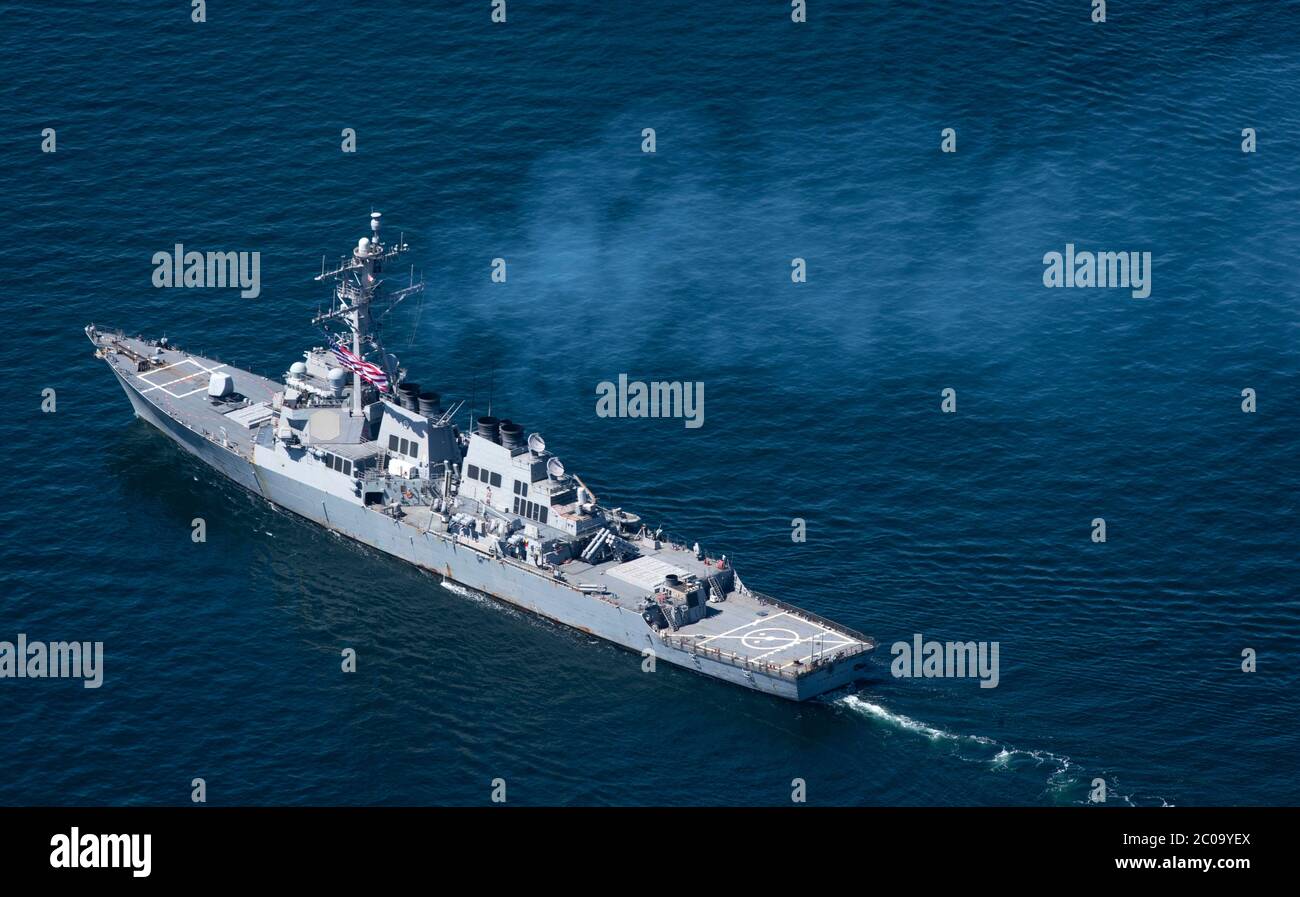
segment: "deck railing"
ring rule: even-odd
[[[766,594],[750,590],[750,594],[761,604],[774,606],[791,615],[808,621],[830,630],[844,633],[872,648],[876,647],[874,639],[855,630],[811,612],[803,608],[792,605]]]
[[[874,641],[841,626],[835,625],[838,630],[862,639],[861,643],[837,648],[831,653],[816,657],[796,666],[788,664],[784,666],[766,662],[752,660],[746,656],[696,643],[692,637],[659,634],[661,642],[690,654],[711,659],[765,675],[795,680],[802,676],[807,675],[827,665],[851,658],[874,648]]]

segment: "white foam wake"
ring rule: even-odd
[[[1071,772],[1073,765],[1069,757],[1058,755],[1048,751],[1019,749],[983,736],[953,733],[921,722],[855,695],[846,695],[835,702],[856,712],[937,742],[946,742],[952,745],[956,756],[963,761],[984,764],[993,770],[1050,767],[1046,782],[1049,792],[1061,792],[1080,784],[1078,776]]]
[[[993,744],[992,740],[979,736],[957,735],[920,722],[904,715],[892,712],[880,705],[864,700],[856,695],[847,695],[837,701],[860,713],[885,721],[898,727],[925,736],[933,741],[946,740],[957,742],[968,740],[974,743]]]
[[[442,587],[462,597],[471,598],[475,598],[479,597],[471,590],[459,584],[443,579],[439,583]]]
[[[456,582],[439,577],[438,582],[441,587],[460,597],[497,612],[517,618],[530,619],[526,613],[491,596]]]
[[[1072,799],[1077,803],[1090,803],[1089,797],[1092,777],[1086,775],[1074,765],[1069,757],[1042,750],[1028,750],[1013,747],[983,736],[952,733],[916,720],[855,695],[850,694],[833,701],[853,711],[936,742],[951,743],[955,756],[966,762],[985,764],[994,771],[1049,768],[1051,772],[1047,776],[1045,794],[1057,799]],[[1109,800],[1131,806],[1146,805],[1174,806],[1163,797],[1118,793],[1114,776],[1103,776],[1112,789]]]

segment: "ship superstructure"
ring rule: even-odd
[[[278,382],[181,349],[163,339],[149,340],[89,325],[86,333],[123,387],[137,414],[221,473],[279,506],[368,545],[515,606],[639,652],[653,651],[657,659],[764,692],[799,701],[864,678],[871,638],[745,586],[728,560],[650,529],[637,515],[601,504],[584,482],[548,450],[545,440],[509,419],[481,416],[464,432],[454,423],[464,403],[444,405],[439,394],[421,390],[379,340],[376,321],[425,286],[412,275],[400,288],[388,290],[384,270],[409,248],[402,239],[387,247],[381,238],[381,214],[374,212],[369,230],[347,257],[315,278],[334,284],[329,307],[313,318],[324,343],[306,350]]]

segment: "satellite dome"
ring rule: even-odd
[[[369,251],[370,243],[370,239],[366,237],[363,237],[358,240],[357,248],[358,252],[365,253]]]
[[[342,368],[333,368],[329,370],[328,375],[329,382],[333,385],[339,385],[345,382],[347,378],[347,374]]]
[[[304,362],[299,361],[292,364],[289,370],[292,375],[301,377],[305,375],[307,371],[307,368]]]

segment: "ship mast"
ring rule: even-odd
[[[322,326],[329,322],[339,322],[351,332],[352,353],[363,360],[369,347],[378,351],[378,364],[388,375],[390,389],[396,388],[398,371],[389,369],[389,358],[376,335],[370,332],[373,307],[381,303],[385,313],[410,296],[423,292],[423,280],[415,282],[413,272],[408,286],[389,293],[382,290],[384,280],[380,277],[385,263],[407,251],[410,247],[401,239],[391,247],[386,247],[380,238],[381,212],[370,212],[371,237],[360,238],[349,259],[342,260],[335,269],[323,272],[314,281],[335,280],[334,300],[330,312],[317,315],[312,322]],[[363,412],[362,396],[365,381],[359,370],[353,367],[352,380],[351,410],[352,416],[361,416]]]

